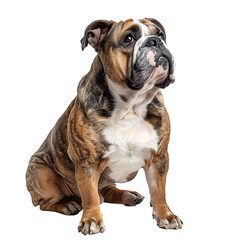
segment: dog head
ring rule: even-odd
[[[174,63],[172,55],[166,46],[166,34],[164,28],[157,20],[150,18],[146,18],[135,21],[131,19],[118,22],[102,20],[94,21],[86,28],[84,36],[81,41],[83,51],[89,43],[97,52],[101,60],[107,79],[115,85],[134,90],[138,90],[146,88],[158,87],[163,88],[174,82]]]

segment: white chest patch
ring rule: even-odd
[[[116,121],[116,119],[110,118],[107,124],[107,126],[103,132],[106,140],[111,144],[109,150],[105,155],[105,157],[109,158],[109,167],[111,171],[110,177],[117,182],[126,182],[128,176],[132,173],[137,171],[145,165],[145,159],[149,158],[152,150],[157,151],[158,136],[152,125],[147,122],[142,118],[133,113],[128,113],[124,118]]]

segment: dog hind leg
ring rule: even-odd
[[[67,215],[73,215],[78,213],[82,209],[80,204],[76,202],[74,198],[72,197],[65,196],[62,187],[61,177],[49,166],[47,164],[39,163],[35,160],[36,161],[31,161],[27,170],[26,177],[27,187],[31,195],[33,204],[35,206],[40,205],[40,210],[51,211],[55,211]]]

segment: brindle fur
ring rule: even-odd
[[[108,150],[109,146],[102,135],[102,131],[105,127],[105,123],[110,116],[114,108],[114,102],[105,79],[106,73],[120,84],[125,84],[124,79],[129,76],[128,68],[131,63],[132,57],[125,57],[126,54],[130,56],[132,52],[127,49],[125,53],[119,52],[117,58],[122,59],[124,64],[122,70],[114,58],[117,55],[109,53],[103,55],[99,52],[94,60],[90,70],[79,83],[77,96],[71,103],[52,129],[39,149],[33,155],[30,160],[26,175],[27,188],[31,194],[32,200],[34,206],[40,205],[41,210],[56,211],[67,215],[76,214],[83,208],[83,215],[79,228],[84,234],[83,228],[89,227],[92,221],[99,225],[100,232],[104,231],[102,216],[100,209],[100,204],[101,200],[113,203],[121,203],[127,205],[136,205],[144,199],[139,193],[123,190],[116,189],[115,182],[109,176],[108,159],[104,157],[104,153]],[[147,112],[145,120],[150,123],[157,132],[159,138],[158,145],[158,151],[152,154],[150,159],[146,159],[145,168],[147,178],[149,177],[147,173],[148,169],[152,169],[150,176],[155,183],[152,188],[149,183],[151,198],[151,203],[154,209],[157,214],[157,218],[168,219],[170,224],[174,218],[180,221],[176,216],[172,214],[166,203],[165,196],[165,185],[169,162],[167,150],[170,132],[170,124],[168,114],[164,106],[163,98],[160,91],[147,107]],[[125,29],[133,27],[132,21],[127,21],[118,25],[113,22],[108,22],[109,24],[104,31],[108,31],[111,24],[116,26],[110,30],[115,32],[117,28]],[[107,67],[108,63],[113,66],[114,72],[110,70],[112,68],[103,68],[103,62]],[[83,49],[88,45],[85,37],[82,41]],[[138,172],[134,172],[127,178],[129,180],[135,177]],[[105,39],[105,44],[110,44],[113,40]],[[154,28],[149,20],[147,24]],[[105,46],[106,52],[109,47]]]

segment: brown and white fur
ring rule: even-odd
[[[153,216],[156,220],[159,227],[164,228],[177,229],[182,228],[182,221],[171,212],[166,202],[165,195],[166,178],[169,165],[169,159],[167,150],[170,132],[169,116],[165,107],[160,88],[164,88],[174,81],[173,74],[173,59],[165,44],[166,36],[164,28],[157,20],[148,18],[135,21],[131,19],[119,22],[100,20],[94,22],[89,25],[81,42],[83,50],[89,44],[95,49],[97,53],[90,70],[81,80],[78,87],[78,94],[57,122],[37,152],[31,157],[26,175],[27,188],[31,195],[34,206],[40,205],[41,210],[54,211],[68,215],[76,214],[83,209],[82,219],[77,229],[84,234],[94,234],[105,230],[100,207],[101,202],[117,203],[133,206],[141,202],[144,198],[138,192],[116,189],[116,183],[129,181],[134,178],[140,168],[144,168],[149,188],[153,210]]]

